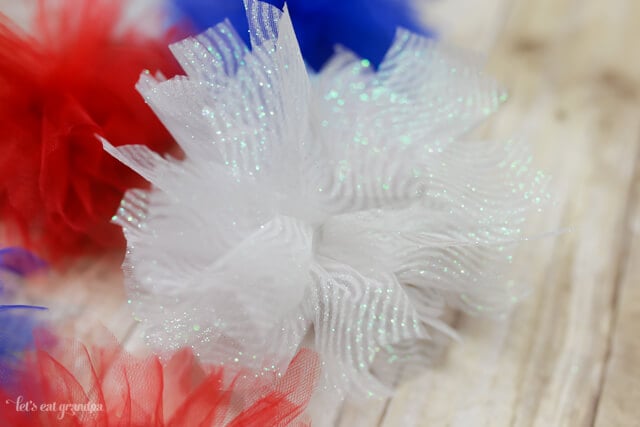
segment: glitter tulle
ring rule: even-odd
[[[405,364],[425,362],[424,344],[444,334],[455,335],[441,318],[448,306],[469,311],[499,313],[507,310],[520,295],[505,274],[515,245],[523,238],[522,226],[529,211],[536,210],[547,198],[544,176],[532,169],[526,147],[516,142],[468,141],[462,136],[496,110],[506,97],[496,84],[479,70],[473,58],[401,29],[378,69],[348,51],[339,51],[317,76],[306,70],[288,14],[263,2],[247,1],[252,51],[248,49],[228,22],[171,46],[187,76],[166,80],[144,74],[137,87],[183,149],[185,161],[160,156],[141,146],[114,147],[105,142],[105,149],[154,184],[152,191],[129,190],[115,219],[124,229],[129,247],[125,263],[127,287],[136,317],[144,321],[151,344],[164,349],[192,346],[202,358],[229,366],[271,366],[276,370],[287,365],[305,339],[311,339],[322,360],[326,386],[358,397],[389,392],[388,373]]]
[[[320,70],[333,54],[336,45],[344,46],[377,65],[382,59],[393,40],[396,28],[400,27],[427,36],[433,35],[429,29],[420,23],[418,14],[410,0],[288,0],[287,4],[302,54],[306,62],[316,70]],[[178,20],[185,16],[200,32],[228,18],[239,35],[247,42],[249,41],[246,15],[242,0],[213,1],[209,0],[172,0]],[[280,8],[284,6],[284,0],[269,0],[268,2]]]

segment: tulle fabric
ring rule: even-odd
[[[21,281],[27,276],[38,273],[46,268],[46,264],[40,259],[29,252],[19,248],[0,249],[0,387],[10,388],[15,386],[16,374],[20,367],[24,353],[34,348],[34,336],[35,330],[44,326],[44,319],[41,314],[45,307],[17,303],[17,295],[20,291]]]
[[[400,27],[427,36],[434,35],[421,21],[412,1],[405,0],[288,0],[287,4],[304,59],[315,70],[320,70],[333,54],[336,46],[344,46],[378,66],[394,39],[396,28]],[[244,40],[249,43],[247,22],[243,0],[212,1],[208,0],[172,0],[178,19],[186,17],[201,32],[227,18]],[[270,3],[280,8],[284,5],[284,0],[271,0]]]
[[[59,261],[67,255],[85,254],[93,250],[122,247],[124,242],[120,231],[109,222],[126,188],[144,185],[141,179],[105,154],[95,136],[101,135],[120,145],[136,141],[162,153],[172,146],[172,139],[135,91],[134,84],[140,73],[146,69],[172,75],[177,68],[166,47],[169,36],[153,39],[142,34],[133,27],[123,25],[123,0],[38,0],[31,31],[26,33],[4,16],[0,15],[0,136],[0,217],[4,223],[9,243],[25,245],[48,260]]]
[[[499,142],[470,140],[464,136],[506,101],[505,93],[477,66],[477,58],[401,29],[377,71],[368,61],[346,50],[339,51],[319,74],[308,74],[288,14],[266,3],[248,0],[251,51],[227,21],[171,47],[187,75],[168,80],[142,75],[137,87],[186,153],[184,160],[161,157],[140,146],[114,147],[105,141],[106,150],[153,183],[152,191],[128,191],[115,218],[127,234],[128,250],[124,266],[127,288],[136,317],[142,320],[151,344],[164,350],[192,346],[204,360],[235,366],[285,367],[307,337],[321,356],[327,393],[365,397],[391,393],[399,372],[413,365],[424,366],[444,336],[456,336],[443,318],[448,309],[462,309],[474,314],[502,314],[524,295],[508,274],[515,246],[526,237],[524,229],[528,215],[541,210],[548,197],[545,175],[535,169],[525,144],[515,141]]]
[[[43,271],[47,268],[46,262],[32,253],[22,248],[16,247],[6,248],[0,249],[0,271],[7,272],[18,276],[23,277]]]
[[[163,362],[156,356],[137,358],[128,353],[112,339],[108,339],[103,344],[88,346],[72,341],[63,341],[51,350],[36,349],[24,362],[18,390],[0,389],[0,401],[5,405],[0,412],[0,423],[7,426],[24,427],[72,426],[77,427],[175,427],[198,426],[259,427],[299,425],[308,425],[303,412],[314,389],[318,372],[318,358],[312,351],[300,350],[283,377],[268,376],[247,372],[239,376],[229,376],[222,367],[202,366],[189,349],[180,350]]]

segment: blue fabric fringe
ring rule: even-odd
[[[410,1],[406,0],[289,0],[287,4],[303,55],[307,63],[318,71],[333,53],[336,45],[345,46],[360,56],[369,60],[376,66],[380,63],[391,44],[397,28],[401,27],[416,33],[431,37],[435,35],[420,23]],[[178,21],[181,17],[191,21],[198,31],[202,31],[228,18],[240,34],[249,42],[247,21],[242,0],[173,0]],[[283,0],[267,0],[267,2],[281,8],[285,5]]]
[[[0,250],[0,385],[4,388],[12,386],[14,375],[19,366],[22,354],[26,351],[32,349],[34,344],[34,331],[40,324],[37,313],[47,309],[45,307],[19,304],[13,304],[13,292],[12,287],[24,277],[46,268],[46,263],[26,250],[18,248],[8,248]]]

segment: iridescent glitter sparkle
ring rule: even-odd
[[[175,137],[186,155],[184,161],[160,157],[141,146],[115,148],[105,143],[105,149],[153,183],[152,191],[130,190],[115,218],[127,234],[127,288],[136,316],[145,323],[150,343],[168,350],[190,344],[204,361],[274,371],[286,366],[307,336],[321,355],[326,385],[359,396],[386,393],[385,372],[410,360],[421,360],[416,346],[442,333],[454,334],[440,318],[447,306],[475,312],[502,312],[510,307],[518,293],[504,275],[514,244],[521,240],[525,215],[546,200],[545,179],[534,171],[525,148],[517,142],[499,143],[463,140],[464,134],[498,108],[506,95],[464,55],[402,30],[378,70],[348,51],[339,51],[319,75],[310,75],[302,60],[288,14],[262,2],[248,1],[252,46],[250,52],[227,22],[171,47],[187,75],[166,81],[144,73],[137,87]]]

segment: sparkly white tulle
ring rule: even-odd
[[[422,344],[443,333],[454,334],[440,317],[448,306],[475,312],[499,312],[507,309],[519,295],[504,275],[527,213],[545,200],[544,177],[530,169],[530,158],[522,144],[467,141],[460,137],[498,108],[506,96],[474,66],[474,59],[401,30],[379,69],[341,49],[319,75],[313,75],[305,68],[288,14],[263,2],[247,1],[252,46],[250,51],[227,22],[171,47],[187,75],[169,80],[144,74],[137,87],[183,149],[185,159],[162,158],[142,146],[111,147],[105,140],[105,149],[153,183],[152,191],[129,190],[115,218],[124,229],[129,244],[125,264],[128,291],[136,316],[144,322],[151,344],[169,350],[189,344],[204,361],[247,367],[285,367],[305,340],[321,354],[326,384],[355,396],[385,393],[389,384],[385,371],[425,357]]]

